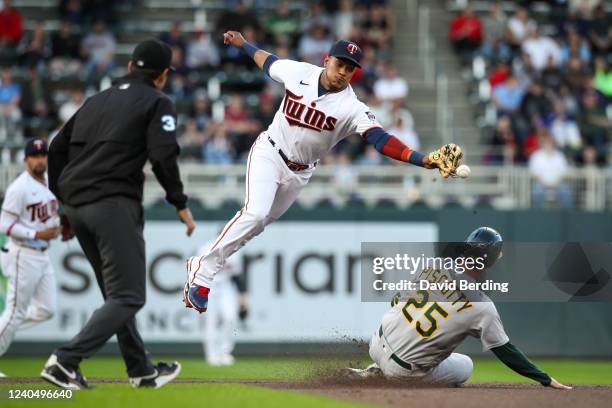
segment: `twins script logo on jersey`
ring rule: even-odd
[[[311,106],[310,107],[300,102],[299,102],[303,97],[286,90],[286,95],[283,104],[283,112],[290,126],[296,126],[314,130],[318,132],[325,130],[332,131],[335,129],[338,119],[331,116],[327,116],[324,112],[318,110]]]
[[[37,219],[41,222],[45,222],[53,216],[57,215],[58,209],[58,204],[57,200],[52,200],[46,203],[39,202],[28,205],[26,208],[30,213],[32,223]]]

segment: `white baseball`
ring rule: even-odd
[[[463,164],[459,166],[458,166],[456,170],[457,177],[458,176],[462,178],[466,178],[470,176],[471,172],[470,166]]]

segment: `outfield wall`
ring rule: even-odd
[[[345,343],[352,339],[366,339],[379,323],[380,317],[388,307],[386,303],[360,303],[358,256],[361,241],[398,241],[463,240],[470,231],[481,225],[489,225],[499,230],[507,241],[610,241],[612,222],[607,214],[545,211],[501,212],[497,211],[448,209],[436,211],[422,209],[401,211],[390,209],[369,210],[361,209],[307,211],[294,209],[246,247],[235,261],[246,269],[251,313],[248,321],[237,329],[237,337],[243,351],[286,350],[289,344],[296,350],[320,350],[316,345]],[[146,227],[148,288],[147,306],[137,316],[145,341],[156,343],[159,351],[200,351],[195,345],[202,338],[203,318],[184,308],[180,300],[180,292],[184,279],[184,259],[213,237],[234,211],[193,210],[200,224],[193,238],[185,238],[183,226],[176,222],[173,208],[148,210]],[[546,303],[514,304],[497,304],[510,339],[531,355],[612,356],[612,303]],[[87,317],[101,302],[91,271],[76,241],[54,244],[50,254],[57,274],[60,291],[57,313],[53,320],[18,334],[17,338],[22,344],[12,349],[23,352],[34,348],[32,342],[51,344],[67,339],[76,333]],[[478,341],[469,341],[462,349],[472,353],[481,353]]]

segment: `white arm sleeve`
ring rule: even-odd
[[[366,132],[371,129],[377,127],[382,128],[381,124],[378,121],[375,116],[366,104],[360,103],[358,107],[354,110],[352,121],[352,128],[353,132],[359,134],[361,137]]]
[[[19,217],[11,212],[9,212],[3,208],[0,214],[0,231],[8,236],[20,239],[34,239],[36,232],[35,230],[27,227],[20,223],[19,222]]]
[[[20,239],[34,239],[36,232],[34,229],[27,227],[19,222],[20,215],[22,211],[23,207],[22,193],[17,189],[9,187],[6,192],[5,198],[2,204],[2,210],[0,214],[0,231],[8,236],[11,236]]]
[[[287,59],[280,59],[275,61],[270,65],[269,70],[270,77],[276,81],[284,84],[288,80],[292,77],[296,75],[296,72],[300,70],[305,63]]]

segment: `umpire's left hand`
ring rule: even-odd
[[[181,210],[178,210],[178,214],[179,218],[186,226],[186,234],[187,236],[191,236],[196,226],[189,208],[185,208]]]

